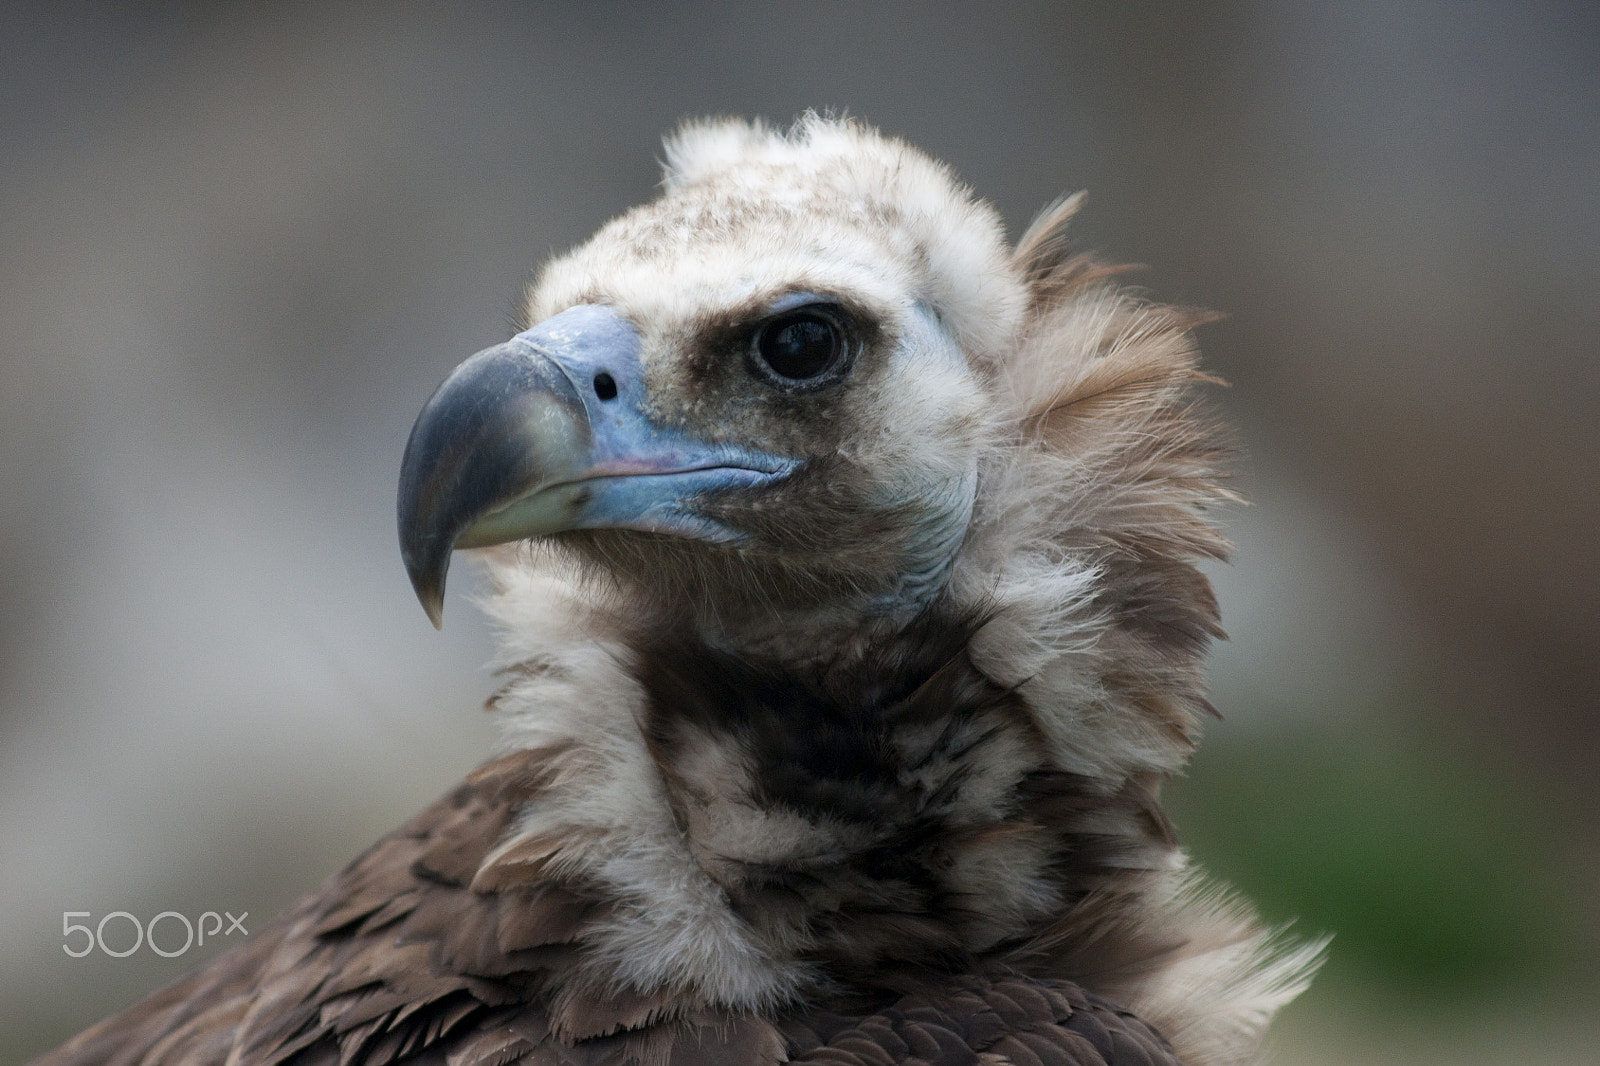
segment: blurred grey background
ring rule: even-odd
[[[251,930],[457,779],[487,751],[490,637],[459,576],[441,635],[412,600],[393,544],[392,491],[405,435],[423,398],[458,359],[507,335],[514,298],[539,261],[653,192],[660,135],[684,117],[730,112],[787,122],[807,107],[845,109],[946,159],[1019,229],[1059,192],[1090,190],[1079,239],[1114,259],[1152,264],[1141,281],[1161,297],[1229,312],[1202,337],[1250,456],[1238,484],[1254,505],[1225,516],[1239,553],[1216,577],[1232,639],[1216,656],[1216,702],[1224,710],[1190,776],[1171,789],[1180,829],[1204,863],[1258,900],[1269,917],[1336,934],[1329,968],[1278,1031],[1279,1063],[1591,1063],[1600,1041],[1600,798],[1600,358],[1600,7],[1590,3],[724,4],[277,5],[5,4],[0,17],[0,1062],[16,1064],[189,968],[228,940],[176,957],[66,957],[61,913],[248,911]]]

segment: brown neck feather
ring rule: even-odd
[[[1079,965],[1105,965],[1088,950],[1108,898],[1140,872],[1159,866],[1175,845],[1150,782],[1136,780],[1110,792],[1099,782],[1050,767],[1025,701],[978,671],[968,655],[968,642],[985,620],[936,605],[895,634],[831,662],[795,670],[778,661],[724,653],[688,637],[657,637],[637,645],[638,674],[647,694],[645,736],[671,795],[675,818],[700,863],[722,884],[733,908],[769,942],[793,951],[834,978],[894,988],[912,972],[1000,965],[1051,970],[1076,952]],[[1150,954],[1153,946],[1121,944],[1119,950]]]

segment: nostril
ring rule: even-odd
[[[619,392],[615,381],[609,373],[602,371],[593,378],[593,387],[598,398],[603,401],[609,401],[615,398]]]

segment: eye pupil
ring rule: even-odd
[[[835,324],[818,314],[804,313],[777,319],[766,326],[758,336],[757,347],[761,359],[772,372],[783,378],[799,381],[818,377],[833,366],[842,348],[842,339]]]

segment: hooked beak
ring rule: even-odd
[[[415,592],[436,628],[441,627],[445,580],[452,551],[583,528],[630,528],[723,542],[739,540],[740,533],[696,511],[695,500],[708,493],[759,487],[784,477],[799,464],[794,460],[697,438],[684,430],[658,426],[647,416],[639,339],[631,325],[609,307],[580,304],[505,342],[472,356],[453,371],[425,405],[412,430],[403,458],[397,506],[401,553]]]

